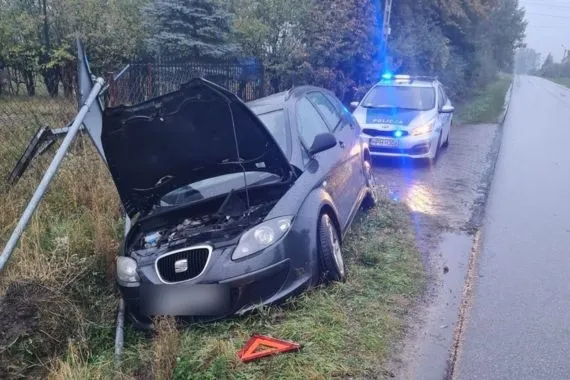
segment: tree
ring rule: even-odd
[[[537,72],[539,68],[540,64],[540,54],[533,49],[524,47],[517,49],[515,56],[515,72],[518,74],[533,74]],[[552,59],[552,56],[549,57]]]
[[[328,88],[335,91],[340,98],[350,99],[350,89],[380,78],[375,60],[379,44],[378,11],[371,0],[320,0],[316,1],[296,0],[234,0],[233,5],[237,15],[236,25],[238,41],[244,54],[257,56],[262,58],[273,91],[278,91],[297,85],[308,83]]]
[[[0,1],[0,6],[2,10],[0,13],[0,35],[2,39],[0,42],[0,56],[4,57],[6,66],[14,68],[21,75],[27,90],[28,96],[34,96],[36,92],[35,75],[38,70],[38,60],[41,53],[41,45],[39,40],[38,31],[37,15],[32,14],[31,10],[26,2],[7,2],[3,4]]]
[[[310,2],[303,0],[234,0],[232,6],[236,14],[236,38],[244,55],[260,57],[265,67],[265,72],[273,92],[276,92],[302,82],[302,75],[299,69],[305,56],[309,54],[303,41],[306,34],[306,26],[309,21],[310,9]]]
[[[523,41],[525,37],[525,31],[527,24],[525,20],[525,10],[518,7],[518,0],[500,0],[498,5],[492,11],[489,18],[484,24],[485,29],[489,32],[488,40],[492,49],[493,57],[499,69],[505,71],[512,71],[515,52],[517,48],[523,47]]]
[[[304,59],[304,66],[309,69],[311,83],[333,90],[340,99],[347,103],[352,100],[352,90],[368,83],[374,82],[379,79],[380,63],[377,59],[380,45],[380,27],[377,15],[379,11],[370,0],[323,0],[313,2],[309,20],[306,26],[304,41],[308,53]]]
[[[545,67],[552,66],[554,63],[554,59],[552,54],[550,53],[549,53],[546,58],[544,64],[543,62],[542,69],[544,69]]]
[[[397,64],[397,69],[415,74],[438,75],[448,88],[451,96],[462,97],[478,86],[483,86],[493,79],[499,70],[511,70],[515,48],[519,47],[524,36],[525,24],[523,11],[519,8],[517,0],[401,0],[393,3],[392,18],[393,32],[389,42],[390,51]]]
[[[214,0],[153,0],[144,10],[144,16],[146,24],[153,33],[145,40],[151,52],[165,57],[177,59],[185,58],[212,59],[218,59],[235,55],[237,48],[231,41],[233,30],[233,15],[218,2]]]

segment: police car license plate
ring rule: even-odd
[[[393,147],[398,145],[396,140],[392,139],[380,138],[372,138],[370,141],[370,145],[373,146],[378,146]]]

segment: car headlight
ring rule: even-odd
[[[412,130],[411,133],[412,136],[416,136],[428,134],[432,132],[434,128],[435,124],[435,120],[433,120],[423,125]]]
[[[289,216],[272,219],[257,225],[243,234],[231,258],[235,260],[251,255],[261,250],[270,246],[282,238],[290,229],[293,217]]]
[[[117,257],[116,266],[117,277],[120,282],[127,283],[135,283],[140,281],[137,271],[138,266],[136,261],[133,258],[122,256]]]

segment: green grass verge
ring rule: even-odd
[[[469,124],[492,123],[496,123],[498,118],[502,111],[505,101],[505,97],[512,80],[512,76],[508,75],[501,75],[495,81],[478,91],[471,97],[461,102],[457,107],[455,115],[455,122],[458,124]]]
[[[544,78],[551,81],[562,85],[566,87],[570,88],[570,78],[564,77],[560,77],[562,78]]]
[[[345,243],[345,252],[348,262],[349,278],[346,283],[313,289],[291,300],[284,305],[266,308],[244,317],[212,324],[197,325],[186,329],[162,328],[154,339],[150,340],[132,331],[127,334],[124,363],[121,373],[128,378],[146,373],[152,375],[147,378],[197,379],[319,379],[356,376],[382,378],[386,372],[382,366],[405,328],[405,317],[413,301],[421,290],[424,279],[421,261],[410,224],[409,212],[404,206],[383,199],[378,207],[360,218],[355,224]],[[300,352],[282,355],[245,364],[238,360],[236,353],[254,332],[302,343],[303,347]],[[69,374],[63,378],[86,376],[93,378],[104,378],[112,374],[112,349],[107,350],[78,363],[69,358],[59,365],[59,373]]]

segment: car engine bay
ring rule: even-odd
[[[261,200],[249,203],[243,193],[232,191],[223,200],[216,212],[197,212],[191,209],[186,213],[185,217],[173,219],[171,223],[163,224],[154,228],[148,226],[142,230],[135,233],[127,247],[127,254],[135,258],[140,257],[147,257],[194,245],[207,243],[220,246],[235,244],[243,232],[262,222],[265,217],[277,202],[280,197]],[[189,213],[194,215],[188,217]]]

